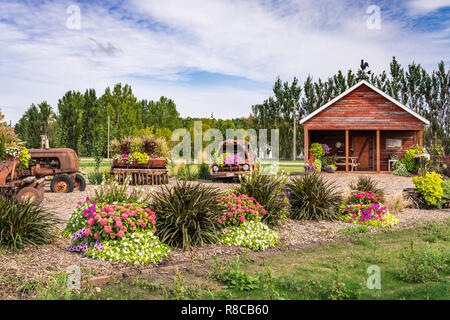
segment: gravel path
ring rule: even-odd
[[[0,299],[17,298],[17,294],[11,283],[3,283],[2,277],[9,276],[22,282],[29,281],[41,281],[56,271],[62,271],[72,265],[80,266],[84,277],[88,277],[115,275],[130,275],[142,272],[156,272],[175,265],[192,264],[215,255],[225,257],[241,254],[246,250],[242,248],[220,245],[209,245],[186,252],[177,249],[172,251],[169,257],[158,267],[154,265],[139,266],[99,261],[86,258],[78,254],[70,253],[64,250],[69,240],[59,239],[52,244],[39,247],[28,247],[16,254],[8,253],[0,253]],[[345,239],[347,236],[338,230],[347,227],[355,226],[343,222],[311,221],[296,221],[288,219],[277,229],[284,244],[284,247],[271,248],[256,255],[269,255],[282,250],[299,249]],[[43,203],[49,211],[65,221],[69,218],[71,212],[76,206],[78,201],[84,200],[88,194],[93,192],[93,186],[89,185],[86,191],[66,194],[58,194],[47,192]],[[397,229],[411,227],[420,222],[435,220],[441,220],[450,217],[450,209],[440,210],[426,210],[406,209],[403,213],[395,214],[401,222],[392,228]],[[401,177],[385,174],[371,175],[385,191],[386,196],[397,196],[404,188],[413,187],[411,179],[406,177]],[[343,192],[347,189],[349,183],[356,178],[359,174],[335,174],[326,174],[326,179],[336,182]],[[233,187],[233,183],[215,183],[203,181],[193,183],[206,183],[223,191]],[[371,233],[383,232],[379,229],[373,228]],[[156,185],[152,191],[156,191],[161,187]],[[151,191],[151,186],[144,186],[146,190]],[[171,179],[170,185],[174,184],[176,180]]]

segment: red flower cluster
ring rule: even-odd
[[[148,208],[144,208],[137,204],[132,204],[128,203],[123,205],[116,204],[112,205],[101,205],[103,204],[92,203],[89,212],[91,214],[85,216],[87,220],[87,225],[83,233],[88,237],[92,237],[96,240],[100,240],[108,238],[112,239],[124,237],[127,232],[131,233],[140,229],[147,229],[148,227],[152,227],[155,233],[156,213]]]
[[[224,196],[218,200],[218,205],[228,212],[218,219],[218,223],[224,225],[224,227],[237,224],[242,223],[248,220],[253,220],[260,219],[261,215],[267,214],[266,210],[252,197],[245,195],[238,196],[234,194],[228,196]]]

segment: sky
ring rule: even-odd
[[[202,117],[212,116],[225,119],[249,116],[252,105],[261,103],[271,95],[274,82],[278,76],[284,81],[291,81],[296,76],[302,83],[309,74],[315,79],[330,77],[339,70],[358,69],[361,59],[368,61],[373,72],[387,70],[393,55],[404,65],[415,62],[432,71],[441,59],[448,65],[450,61],[450,0],[407,0],[403,1],[329,0],[202,0],[36,1],[0,0],[0,109],[5,115],[7,121],[17,122],[30,105],[46,101],[56,110],[58,101],[67,91],[95,88],[99,97],[108,86],[112,87],[115,83],[129,84],[139,99],[157,100],[161,95],[173,99],[181,116]]]

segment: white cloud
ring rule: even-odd
[[[182,115],[232,117],[249,115],[251,105],[261,102],[271,94],[271,87],[277,75],[287,80],[297,75],[302,82],[309,73],[317,78],[332,75],[339,69],[357,68],[361,58],[368,60],[374,72],[386,69],[392,56],[396,55],[401,62],[408,63],[412,61],[433,67],[440,60],[448,57],[448,33],[442,32],[425,33],[411,32],[394,20],[388,0],[382,8],[381,30],[369,30],[366,26],[366,1],[345,1],[335,2],[318,0],[288,1],[283,2],[222,0],[194,1],[173,0],[157,1],[130,0],[117,12],[91,4],[81,4],[81,30],[71,30],[66,27],[67,7],[74,2],[45,2],[36,7],[18,3],[4,2],[0,4],[0,105],[11,107],[2,111],[15,121],[30,104],[46,100],[55,107],[58,99],[68,90],[84,90],[93,86],[100,95],[105,88],[119,82],[130,84],[139,98],[158,99],[162,94],[174,99]],[[204,71],[246,78],[263,84],[256,87],[233,83],[207,86],[187,81],[185,73],[191,71]]]
[[[412,12],[418,14],[425,14],[439,9],[445,7],[450,7],[450,0],[412,0],[409,4],[409,6]]]

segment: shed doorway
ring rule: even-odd
[[[374,137],[373,133],[362,132],[360,133],[356,132],[352,132],[351,154],[358,159],[358,170],[368,171],[370,170],[374,170]]]

